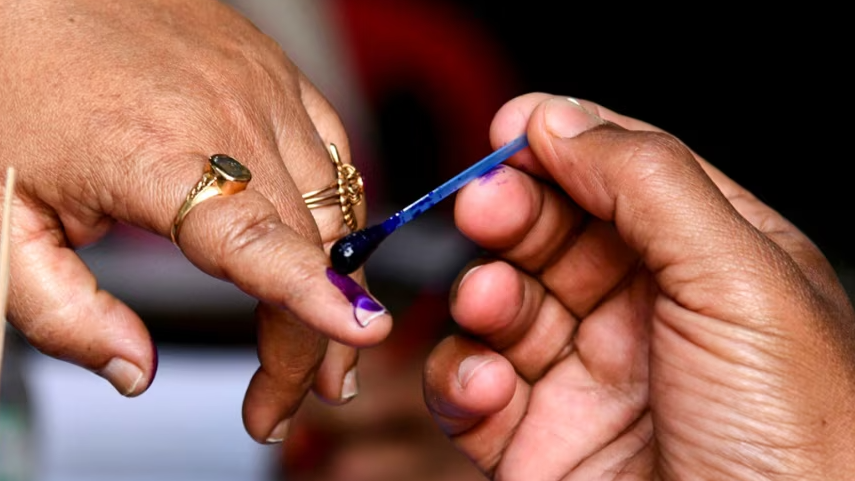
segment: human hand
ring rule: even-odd
[[[344,406],[331,407],[312,399],[307,399],[295,417],[292,426],[292,434],[284,444],[281,453],[281,480],[296,481],[484,481],[483,474],[449,443],[441,431],[437,429],[425,407],[421,394],[422,368],[427,351],[401,336],[403,326],[397,325],[396,330],[384,344],[360,352],[360,387],[364,389],[354,401]]]
[[[821,252],[789,222],[673,138],[651,126],[585,101],[583,110],[567,99],[532,93],[510,102],[498,112],[490,136],[496,147],[527,131],[531,146],[486,179],[471,183],[458,194],[455,216],[460,231],[497,256],[463,275],[452,299],[452,315],[472,337],[453,336],[436,347],[425,367],[425,399],[437,422],[459,448],[494,480],[598,479],[847,479],[855,458],[855,314],[833,271]]]
[[[334,279],[353,299],[374,310],[358,312],[364,328],[354,318],[358,311],[327,276],[328,257],[323,249],[347,232],[338,207],[307,210],[300,194],[327,186],[336,178],[326,143],[335,143],[346,162],[349,158],[347,139],[334,110],[272,40],[226,5],[206,0],[137,0],[118,2],[95,0],[37,0],[25,2],[0,1],[0,77],[2,81],[0,132],[3,166],[15,165],[19,173],[13,222],[10,320],[38,350],[100,373],[125,395],[139,395],[150,385],[156,371],[156,354],[145,326],[133,311],[99,287],[74,250],[99,240],[117,220],[169,237],[173,219],[191,188],[198,182],[210,155],[222,152],[247,165],[254,176],[246,191],[214,198],[197,205],[184,220],[179,243],[184,254],[205,273],[230,281],[261,301],[257,310],[260,368],[249,385],[244,406],[244,421],[251,436],[258,441],[278,441],[285,436],[287,422],[310,387],[329,402],[344,402],[355,393],[355,376],[345,376],[356,365],[356,347],[375,345],[389,333],[392,318],[357,285]],[[364,203],[356,214],[364,222]]]

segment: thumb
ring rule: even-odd
[[[528,136],[533,152],[549,175],[584,209],[594,216],[614,223],[622,239],[641,256],[643,263],[656,277],[661,290],[680,305],[698,313],[728,318],[750,305],[764,307],[756,297],[758,292],[765,292],[771,303],[794,284],[780,281],[782,273],[791,275],[798,270],[790,257],[740,215],[706,173],[688,148],[675,138],[662,132],[630,131],[601,119],[574,100],[554,98],[542,103],[533,111],[528,124]],[[752,302],[745,302],[750,294]]]

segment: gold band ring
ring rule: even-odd
[[[357,231],[358,223],[353,211],[353,206],[360,204],[364,197],[363,179],[358,171],[353,165],[343,163],[340,158],[335,144],[329,144],[329,150],[330,158],[336,170],[336,180],[327,187],[306,193],[301,196],[309,209],[335,205],[339,205],[343,215],[345,225],[352,231]]]
[[[171,231],[171,240],[178,247],[178,238],[183,220],[193,207],[206,200],[219,195],[231,195],[244,190],[251,179],[251,172],[236,160],[224,154],[217,154],[210,157],[201,179],[197,183],[188,194],[183,204],[179,210],[174,220]]]

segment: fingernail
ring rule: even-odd
[[[341,397],[343,401],[349,400],[355,397],[358,393],[358,386],[357,371],[356,366],[348,371],[344,377],[342,385]]]
[[[492,356],[474,355],[463,360],[459,366],[458,371],[458,380],[462,388],[466,388],[469,382],[476,373],[484,366],[496,360]]]
[[[388,312],[384,306],[378,302],[364,290],[361,286],[348,276],[340,274],[327,267],[327,276],[331,283],[339,289],[346,297],[353,307],[354,320],[362,327],[368,326],[372,321]]]
[[[581,103],[581,102],[574,98],[570,97],[566,97],[566,100],[574,104],[585,112],[589,114],[594,115],[594,114],[584,107]]]
[[[545,117],[546,127],[552,135],[561,138],[571,138],[576,136],[583,132],[603,123],[602,119],[585,109],[577,100],[570,98],[564,99],[552,99],[547,102],[544,113]]]
[[[123,359],[117,357],[110,360],[104,368],[97,373],[106,379],[124,396],[134,396],[138,387],[143,378],[143,371],[133,364]]]
[[[483,263],[482,265],[478,265],[474,267],[467,271],[461,279],[458,285],[458,290],[462,287],[465,281],[476,271],[482,267],[483,267]]]
[[[285,419],[278,423],[271,432],[266,441],[267,443],[272,444],[280,443],[284,441],[287,434],[290,423],[290,419]]]

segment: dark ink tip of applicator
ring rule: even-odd
[[[330,256],[333,270],[340,274],[349,274],[359,269],[366,261],[383,240],[387,237],[389,233],[382,223],[350,234],[338,240],[331,249]]]

